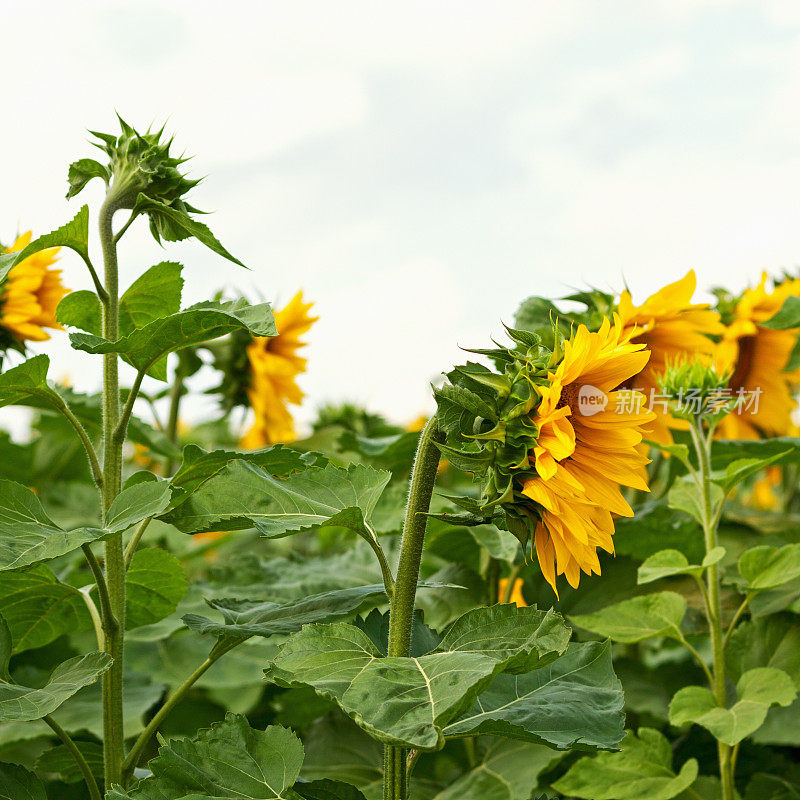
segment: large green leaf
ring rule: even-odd
[[[244,331],[256,336],[275,336],[277,332],[269,305],[239,306],[229,303],[225,304],[208,302],[195,305],[183,311],[156,319],[113,342],[91,334],[79,332],[70,334],[73,348],[94,354],[118,352],[138,370],[146,372],[161,358],[171,352],[224,336],[235,331]]]
[[[622,688],[612,669],[610,642],[571,644],[566,654],[548,665],[522,675],[500,674],[480,696],[472,708],[445,728],[445,737],[488,734],[546,744],[560,749],[573,748],[580,749],[615,748],[622,738],[624,722]]]
[[[148,764],[153,776],[142,781],[129,794],[116,787],[106,794],[107,800],[202,800],[208,799],[231,800],[296,800],[297,796],[291,788],[301,769],[304,753],[302,745],[293,732],[279,726],[269,726],[263,731],[252,729],[244,716],[228,714],[224,720],[188,739],[175,739],[160,748],[158,756]]]
[[[22,722],[40,719],[56,710],[70,697],[84,687],[92,683],[111,666],[112,660],[110,656],[104,653],[96,652],[67,660],[55,668],[46,684],[40,688],[32,688],[10,683],[0,683],[0,722]]]
[[[175,611],[179,603],[188,590],[188,582],[178,559],[166,550],[158,548],[148,548],[135,552],[125,578],[126,586],[126,612],[125,623],[128,630],[155,623],[167,617]]]
[[[218,529],[228,530],[254,527],[267,537],[277,537],[328,525],[348,527],[361,533],[366,531],[374,508],[390,477],[388,473],[360,465],[344,469],[333,466],[312,467],[283,479],[276,479],[264,469],[239,458],[229,461],[194,490],[181,504],[162,518],[187,534]]]
[[[763,327],[781,330],[785,330],[800,327],[800,298],[792,296],[786,298],[780,310],[768,320],[762,323]]]
[[[601,753],[594,757],[584,757],[571,767],[564,777],[553,784],[554,788],[567,795],[588,800],[668,800],[680,794],[694,782],[698,773],[698,762],[694,759],[687,760],[677,775],[672,770],[672,749],[668,740],[656,730],[641,727],[636,736],[629,730],[619,753]]]
[[[220,623],[196,614],[184,615],[183,620],[187,627],[198,632],[238,640],[243,640],[252,636],[286,635],[299,630],[306,624],[331,621],[350,614],[369,600],[386,599],[384,585],[373,584],[364,586],[326,592],[286,603],[227,599],[210,601],[210,605],[222,613],[225,622]]]
[[[652,638],[669,637],[667,638],[682,639],[680,626],[687,609],[685,597],[673,592],[662,592],[633,598],[608,607],[594,613],[569,617],[578,626],[612,639],[618,642],[629,644]]]
[[[69,293],[60,301],[56,310],[56,318],[61,325],[75,328],[99,336],[102,330],[102,305],[97,295],[91,290],[77,290]]]
[[[0,800],[47,800],[47,794],[44,783],[35,775],[23,767],[15,764],[0,763]]]
[[[237,460],[244,460],[259,467],[274,477],[283,478],[288,477],[291,473],[301,471],[308,466],[309,456],[280,444],[265,449],[249,452],[222,450],[206,451],[194,444],[189,444],[184,448],[182,462],[177,472],[171,480],[172,486],[181,490],[181,495],[190,495],[197,491],[208,481],[218,475],[225,466]]]
[[[294,789],[297,796],[306,800],[365,800],[364,794],[354,786],[350,784],[328,779],[324,779],[308,783],[302,782],[296,783]]]
[[[62,744],[45,751],[37,758],[35,767],[38,772],[57,775],[64,783],[75,783],[83,781],[84,777],[76,762],[75,758],[68,748]],[[76,741],[75,744],[86,761],[98,784],[102,784],[104,773],[103,744],[85,741]]]
[[[636,508],[636,514],[629,518],[621,518],[615,521],[615,550],[618,555],[627,555],[642,561],[662,549],[673,549],[682,552],[691,563],[699,563],[704,554],[703,535],[698,523],[686,514],[677,513],[662,502],[650,502]]]
[[[268,679],[286,686],[311,685],[319,694],[334,700],[365,730],[382,741],[400,746],[437,749],[443,745],[443,728],[452,719],[470,706],[495,675],[505,668],[517,668],[552,661],[566,648],[569,632],[557,614],[507,605],[475,609],[457,621],[433,652],[415,658],[383,657],[368,636],[357,627],[344,623],[308,626],[290,637],[267,671]]]
[[[731,708],[720,708],[712,692],[705,687],[695,686],[684,687],[675,695],[670,706],[670,722],[679,727],[692,723],[699,724],[706,728],[719,740],[730,745],[734,745],[757,730],[763,723],[771,705],[789,706],[798,695],[790,677],[780,669],[768,667],[759,667],[743,673],[736,684],[738,700]]]
[[[541,774],[552,768],[565,755],[545,746],[523,742],[489,738],[487,746],[479,764],[435,795],[435,800],[529,800]]]
[[[734,487],[747,478],[774,463],[783,460],[790,455],[789,449],[762,458],[746,458],[738,459],[728,464],[723,472],[716,473],[712,477],[715,483],[719,485],[726,494],[731,491]]]
[[[65,531],[55,525],[45,512],[35,494],[21,484],[0,479],[0,571],[21,568],[58,557],[74,550],[84,544],[98,540],[108,535],[109,530],[88,527]]]
[[[46,645],[60,636],[89,629],[92,624],[86,603],[80,591],[74,587],[61,582],[46,565],[39,565],[30,569],[0,573],[0,614],[6,619],[13,641],[13,652],[17,653]]]
[[[767,546],[760,546],[744,551],[739,560],[739,572],[746,582],[748,590],[761,591],[775,588],[800,577],[800,544],[790,544],[779,548]]]

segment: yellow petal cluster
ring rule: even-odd
[[[668,364],[690,359],[705,358],[712,362],[716,351],[716,339],[723,334],[724,328],[718,313],[705,304],[693,304],[692,299],[696,289],[696,276],[692,269],[682,279],[662,288],[640,305],[635,306],[628,291],[621,293],[617,309],[625,331],[631,335],[631,341],[643,344],[652,354],[644,369],[629,381],[631,387],[642,391],[657,416],[648,437],[662,444],[672,444],[670,429],[686,428],[686,423],[669,415],[665,403],[658,399],[658,379],[664,372]],[[657,401],[650,404],[651,396]]]
[[[643,396],[619,388],[643,371],[651,357],[643,342],[633,342],[633,331],[626,331],[620,317],[616,316],[613,323],[606,318],[598,332],[591,332],[582,324],[565,346],[563,359],[548,376],[549,384],[538,389],[542,400],[533,417],[540,434],[531,457],[538,475],[522,479],[522,493],[541,508],[535,532],[535,549],[544,576],[556,592],[556,575],[564,575],[571,586],[577,587],[581,573],[600,574],[597,548],[613,553],[614,515],[632,516],[633,512],[620,491],[623,485],[648,492],[645,448],[642,443],[645,429],[655,421],[655,414],[645,409]],[[607,402],[604,409],[587,415],[581,413],[579,399],[582,387],[602,394]]]
[[[773,330],[760,325],[779,311],[787,298],[800,296],[800,280],[788,280],[770,288],[767,274],[763,273],[760,285],[746,290],[734,308],[732,321],[725,329],[717,350],[718,369],[732,371],[729,385],[735,398],[740,391],[747,397],[757,396],[757,401],[728,415],[719,425],[718,435],[725,438],[748,439],[789,434],[792,424],[791,414],[797,405],[793,395],[800,382],[800,370],[789,374],[784,370],[800,333],[799,329]]]
[[[51,338],[44,328],[60,329],[55,314],[58,304],[67,292],[61,282],[61,270],[51,269],[60,248],[51,248],[31,255],[13,267],[0,287],[0,325],[12,334],[19,341],[43,341]],[[10,253],[24,249],[31,242],[31,231],[19,237],[5,252]]]
[[[308,332],[318,317],[312,317],[309,312],[313,304],[303,302],[302,292],[298,292],[285,308],[275,313],[275,322],[278,334],[273,337],[257,337],[247,346],[247,354],[250,367],[250,380],[248,390],[248,398],[255,417],[253,425],[242,438],[241,446],[248,449],[256,449],[280,442],[292,441],[295,437],[295,428],[289,404],[300,404],[304,396],[297,383],[298,376],[306,370],[307,360],[297,354],[307,343],[300,338]]]

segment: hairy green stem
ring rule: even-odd
[[[438,423],[435,415],[428,422],[421,434],[412,472],[403,530],[396,578],[390,608],[388,647],[388,657],[407,657],[410,652],[411,635],[414,607],[429,509],[440,458],[440,451],[436,445],[443,438],[438,429]],[[387,745],[384,752],[384,800],[408,800],[408,787],[405,750]]]
[[[43,720],[54,732],[61,740],[75,760],[82,774],[87,786],[91,800],[102,800],[102,796],[94,776],[85,758],[67,732],[48,714]]]
[[[83,445],[88,459],[93,479],[95,483],[98,487],[102,488],[103,478],[103,474],[95,448],[84,427],[68,406],[62,399],[59,409],[60,413],[68,420],[75,430]]]
[[[123,649],[125,622],[125,572],[122,533],[115,533],[106,542],[106,576],[111,612],[118,625],[106,634],[106,651],[113,659],[112,667],[103,675],[103,704],[105,780],[107,787],[121,782],[124,751],[123,720]],[[103,460],[102,507],[104,525],[109,508],[120,491],[122,467],[122,443],[114,435],[120,420],[120,397],[117,353],[103,354]],[[106,296],[103,305],[102,330],[104,339],[117,341],[119,333],[119,283],[117,253],[112,224],[114,214],[118,207],[113,195],[109,193],[99,212],[99,231],[104,260]]]
[[[139,543],[147,528],[154,517],[151,516],[144,519],[139,525],[129,542],[124,553],[124,561],[126,572],[130,567],[130,565]]]
[[[83,544],[82,550],[93,575],[97,589],[101,608],[101,619],[105,636],[107,637],[118,629],[118,622],[113,612],[110,601],[106,579],[101,567],[89,544]]]
[[[179,362],[174,375],[173,382],[170,388],[169,395],[170,403],[166,429],[165,433],[167,437],[172,444],[177,444],[180,406],[184,388],[184,382],[185,378]],[[174,460],[169,456],[164,463],[164,477],[170,477],[174,468]]]
[[[704,533],[706,555],[717,546],[717,528],[721,513],[721,506],[715,509],[712,499],[711,489],[712,485],[710,456],[712,429],[704,436],[702,417],[696,416],[690,429],[699,464],[698,476],[702,498],[702,525]],[[713,656],[713,692],[719,708],[727,708],[726,685],[726,677],[720,596],[720,584],[718,564],[714,563],[707,568],[707,613],[710,630]],[[718,754],[722,794],[722,800],[734,800],[734,780],[730,746],[718,740]]]

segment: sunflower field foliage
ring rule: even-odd
[[[693,271],[646,298],[589,289],[560,299],[527,297],[499,341],[474,348],[433,386],[431,417],[394,422],[352,403],[321,407],[306,428],[295,420],[318,312],[300,291],[280,309],[226,294],[184,307],[182,289],[192,270],[168,259],[136,272],[125,257],[125,232],[146,221],[157,245],[194,238],[230,267],[224,283],[235,285],[243,265],[217,239],[188,198],[195,186],[162,130],[141,133],[120,119],[120,132],[92,134],[101,157],[79,159],[68,168],[68,200],[97,178],[106,188],[100,207],[78,206],[69,223],[37,238],[26,232],[0,250],[0,407],[26,406],[31,420],[27,439],[0,431],[0,797],[4,800],[418,800],[800,800],[800,442],[794,416],[800,384],[800,277],[765,275],[745,291],[710,287],[714,303],[699,303]],[[50,337],[67,337],[102,391],[87,395],[59,382],[46,352]],[[214,418],[188,423],[185,399],[201,391],[214,398]],[[93,289],[67,290],[82,279]]]

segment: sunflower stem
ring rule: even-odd
[[[397,573],[390,608],[388,647],[388,657],[408,657],[410,653],[411,635],[414,607],[429,509],[441,453],[436,445],[443,438],[438,429],[437,419],[434,415],[426,425],[421,434],[412,472],[401,542]],[[405,749],[386,745],[384,752],[384,800],[408,800],[408,787]]]
[[[690,430],[699,465],[698,476],[701,495],[702,525],[704,534],[706,554],[710,553],[717,545],[717,529],[721,515],[722,502],[714,503],[712,499],[711,440],[713,429],[709,428],[708,435],[704,431],[702,415],[695,415],[691,423]],[[718,563],[708,566],[706,573],[707,595],[707,615],[710,629],[713,656],[712,687],[719,708],[727,708],[726,687],[726,677],[720,596],[720,583]],[[718,740],[718,755],[722,795],[722,800],[734,800],[734,777],[731,747]]]
[[[103,676],[104,765],[106,786],[121,783],[124,751],[123,724],[123,652],[125,621],[125,572],[122,533],[116,533],[107,539],[105,547],[106,578],[110,610],[117,625],[109,626],[104,619],[106,630],[106,652],[114,659],[111,667]],[[122,467],[122,442],[114,435],[120,420],[120,395],[117,353],[103,354],[103,480],[101,489],[103,520],[104,525],[110,507],[120,491]],[[113,230],[113,217],[119,206],[112,187],[99,211],[99,232],[104,262],[106,295],[103,305],[102,330],[104,339],[114,342],[119,338],[119,282],[117,253]]]

